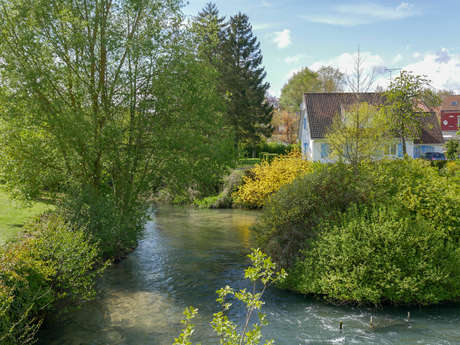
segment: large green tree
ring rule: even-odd
[[[222,50],[225,37],[225,32],[226,26],[225,17],[220,17],[218,7],[210,1],[198,14],[194,19],[193,25],[192,25],[195,35],[200,57],[204,59],[219,70],[222,57]]]
[[[230,18],[226,31],[223,49],[222,78],[223,85],[226,91],[227,104],[226,117],[227,123],[233,128],[235,136],[235,144],[246,143],[253,143],[259,141],[262,136],[270,136],[273,130],[270,124],[274,108],[266,102],[265,97],[270,84],[264,81],[266,73],[262,63],[262,56],[258,39],[253,33],[249,18],[244,14],[240,13]]]
[[[385,94],[387,114],[390,122],[390,127],[395,136],[401,140],[403,152],[404,156],[407,152],[407,140],[414,140],[419,138],[425,117],[430,115],[429,109],[440,104],[440,99],[430,88],[430,81],[423,76],[413,74],[407,71],[401,71],[399,76],[394,79],[391,83],[389,89]]]
[[[184,24],[180,0],[37,0],[0,0],[0,36],[1,120],[0,170],[9,187],[26,197],[32,197],[43,188],[57,188],[71,196],[71,190],[82,201],[74,203],[77,217],[86,215],[91,229],[97,234],[110,227],[106,239],[113,243],[112,254],[128,245],[129,234],[135,234],[141,218],[140,200],[161,186],[167,185],[177,188],[192,184],[198,188],[216,181],[228,162],[230,153],[227,143],[231,142],[226,132],[217,130],[222,126],[222,99],[217,90],[217,74],[207,63],[197,58],[195,42]]]
[[[328,92],[341,91],[344,83],[344,74],[334,67],[328,66],[323,66],[316,72],[315,72],[306,67],[295,73],[293,75],[283,87],[281,90],[280,102],[280,106],[285,110],[292,113],[299,112],[303,94],[307,92]]]

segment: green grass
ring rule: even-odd
[[[42,202],[32,202],[31,205],[24,205],[23,203],[16,201],[10,199],[5,191],[0,187],[0,244],[5,242],[7,240],[12,239],[19,233],[26,222],[34,216],[41,214],[45,211],[53,208],[53,205]]]

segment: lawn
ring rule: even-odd
[[[19,233],[25,223],[34,216],[39,214],[53,207],[52,205],[42,202],[34,202],[30,205],[25,205],[20,202],[16,201],[10,199],[5,191],[0,186],[0,244],[5,242],[7,240],[13,238]]]

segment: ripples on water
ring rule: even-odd
[[[158,211],[154,220],[147,224],[144,238],[137,249],[127,259],[108,270],[98,286],[102,294],[96,301],[86,304],[79,310],[50,321],[40,336],[40,345],[156,345],[171,344],[181,329],[180,321],[184,307],[191,305],[199,308],[200,316],[196,321],[197,329],[194,340],[203,344],[218,344],[208,324],[217,308],[215,290],[227,285],[237,288],[246,287],[242,273],[248,262],[245,257],[251,246],[250,226],[258,213],[238,210],[200,210],[176,208],[165,208]],[[267,339],[273,338],[278,345],[308,344],[315,345],[338,344],[413,344],[460,345],[460,310],[459,306],[403,309],[389,308],[378,311],[370,309],[331,306],[300,295],[273,289],[264,294],[265,308],[270,324],[262,330]],[[236,308],[230,314],[231,319],[241,319],[244,309]],[[371,314],[374,318],[375,329],[368,328]],[[407,311],[411,311],[411,322],[404,321]],[[339,321],[344,322],[344,329],[339,331]]]

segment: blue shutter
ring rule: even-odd
[[[321,158],[327,158],[329,155],[329,144],[325,143],[321,143]]]
[[[397,155],[399,157],[403,157],[403,150],[402,143],[400,143],[398,144]]]

